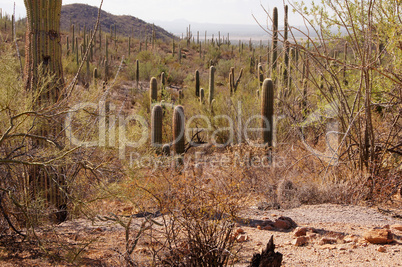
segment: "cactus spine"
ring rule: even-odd
[[[274,101],[274,87],[273,83],[271,79],[265,79],[263,83],[261,95],[261,116],[262,122],[261,120],[262,138],[263,142],[269,146],[267,147],[273,147],[273,123]]]
[[[152,110],[151,121],[151,146],[157,150],[157,152],[160,152],[160,149],[162,145],[162,128],[163,110],[161,106],[159,105],[155,105]]]
[[[214,79],[215,67],[213,66],[210,67],[209,78],[209,104],[211,104],[211,103],[214,98]]]
[[[200,71],[196,70],[195,75],[195,91],[196,97],[199,97],[200,95],[200,81],[199,72]]]
[[[157,101],[157,79],[154,77],[152,77],[150,81],[150,87],[149,91],[150,101],[150,107],[152,107],[152,104]]]
[[[184,110],[183,106],[180,105],[175,107],[173,114],[173,123],[172,121],[173,129],[173,148],[174,152],[176,155],[180,155],[184,154],[185,150],[185,136],[184,129],[185,123]]]

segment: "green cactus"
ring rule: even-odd
[[[200,102],[203,103],[204,103],[205,99],[205,93],[203,88],[200,88]]]
[[[273,130],[274,100],[274,87],[273,83],[271,79],[265,79],[263,83],[261,95],[261,116],[262,122],[261,120],[262,137],[263,143],[268,145],[268,147],[273,147]]]
[[[234,81],[233,83],[234,77],[233,79],[234,71],[234,67],[231,67],[231,69],[229,73],[229,86],[230,94],[232,97],[234,90],[233,85]]]
[[[278,9],[275,7],[274,6],[273,13],[273,23],[272,50],[272,56],[271,60],[272,64],[271,63],[272,68],[271,75],[275,76],[273,77],[275,78],[277,66],[278,48],[277,49],[278,37]]]
[[[199,97],[200,95],[200,79],[199,72],[200,71],[196,70],[195,75],[195,93],[196,97]]]
[[[213,66],[210,67],[209,78],[209,104],[211,103],[214,98],[214,79],[215,67]]]
[[[173,114],[173,120],[172,124],[173,132],[173,150],[176,155],[180,155],[184,154],[185,150],[185,121],[184,110],[183,106],[180,105],[175,107]]]
[[[152,110],[151,121],[151,146],[156,149],[156,150],[158,154],[161,150],[162,144],[162,136],[163,132],[162,131],[163,111],[162,107],[159,105],[155,105]]]
[[[93,80],[95,88],[97,87],[97,84],[98,72],[97,68],[94,68],[93,73]]]
[[[150,81],[149,95],[150,99],[150,108],[151,108],[153,103],[157,101],[157,79],[154,77],[152,77]]]
[[[72,52],[76,51],[75,50],[75,26],[73,23],[72,28]]]
[[[136,63],[136,79],[137,91],[139,88],[139,61],[137,58]]]
[[[48,1],[30,1],[24,0],[27,13],[27,32],[31,34],[27,34],[25,58],[26,60],[26,66],[25,83],[26,89],[35,91],[40,74],[38,71],[39,66],[42,65],[47,73],[55,76],[53,89],[56,90],[48,95],[58,97],[60,89],[61,90],[64,84],[62,62],[61,35],[60,28],[60,18],[62,2],[61,0]]]
[[[263,70],[263,68],[260,62],[258,65],[258,74],[260,87],[262,86],[264,79]]]
[[[284,60],[283,79],[283,84],[286,85],[287,85],[288,81],[289,69],[289,50],[290,46],[288,40],[288,27],[289,29],[288,22],[288,5],[285,5],[285,9],[284,28]]]

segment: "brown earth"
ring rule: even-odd
[[[253,206],[246,210],[241,216],[247,224],[238,223],[236,230],[240,228],[244,231],[245,241],[240,243],[241,249],[233,266],[248,266],[251,256],[264,248],[273,234],[276,251],[283,254],[283,266],[402,266],[402,231],[394,229],[391,225],[402,224],[401,209],[395,209],[387,214],[388,210],[358,206],[327,204],[307,205],[292,209],[284,210],[261,210]],[[109,221],[77,219],[64,222],[46,231],[41,231],[37,234],[51,241],[54,236],[54,246],[59,248],[60,252],[76,248],[68,253],[66,258],[71,260],[72,264],[46,257],[27,249],[12,253],[0,247],[0,266],[125,266],[122,256],[125,249],[125,235],[124,228],[115,222]],[[305,244],[301,246],[294,245],[296,238],[294,228],[286,230],[275,228],[268,230],[261,230],[260,223],[269,220],[274,222],[281,216],[290,217],[299,227],[307,227],[306,231]],[[386,244],[371,244],[363,238],[364,233],[375,227],[382,228],[389,228],[393,235],[393,242]],[[141,261],[151,257],[150,244],[143,240],[139,244],[134,252],[135,259]],[[132,227],[138,227],[144,219],[137,218],[132,222]]]

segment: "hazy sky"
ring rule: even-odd
[[[103,6],[103,10],[118,15],[132,15],[148,22],[159,21],[170,21],[178,19],[184,19],[193,22],[204,22],[234,24],[257,24],[251,15],[254,14],[261,23],[265,23],[267,17],[261,5],[272,11],[273,7],[278,7],[280,18],[284,16],[282,14],[283,8],[283,0],[104,0]],[[14,1],[10,0],[0,0],[0,8],[8,14],[12,14]],[[83,3],[95,6],[99,6],[101,0],[63,0],[63,5],[75,3]],[[15,0],[16,6],[16,18],[25,17],[25,9],[23,0]],[[289,16],[290,22],[294,25],[300,25],[302,20],[298,20],[295,15],[291,14]]]

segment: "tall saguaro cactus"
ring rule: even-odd
[[[152,108],[152,103],[157,101],[157,79],[154,77],[152,77],[150,81],[150,87],[149,91],[150,101],[150,108]]]
[[[173,123],[172,121],[173,128],[173,149],[175,154],[178,155],[182,155],[185,151],[185,128],[184,130],[185,124],[184,110],[183,106],[180,105],[175,107],[173,115]]]
[[[27,89],[32,90],[36,90],[35,86],[37,85],[39,76],[45,74],[54,76],[54,85],[48,96],[57,100],[64,82],[63,75],[61,52],[60,16],[61,14],[62,0],[45,1],[35,0],[26,0],[24,1],[27,12],[26,54],[26,63],[25,68],[26,76],[25,84]],[[41,65],[43,69],[43,73],[39,73],[39,66]]]
[[[60,27],[60,17],[62,4],[62,0],[45,1],[35,0],[24,0],[27,13],[27,17],[25,77],[25,88],[32,92],[38,93],[38,97],[33,104],[35,108],[46,108],[46,106],[51,106],[60,100],[61,92],[64,85],[62,62],[62,55]],[[48,204],[51,204],[60,210],[56,214],[57,220],[61,222],[65,220],[67,215],[67,199],[65,193],[67,190],[65,179],[65,170],[62,166],[54,167],[32,166],[29,171],[29,180],[32,185],[33,197],[40,196],[46,199]],[[36,130],[38,135],[51,139],[55,139],[62,136],[62,118],[56,115],[52,123],[39,118],[40,122]],[[47,145],[43,142],[32,142],[32,148],[40,150]],[[51,83],[46,84],[45,88],[39,88],[41,80],[48,77],[52,77]]]
[[[214,98],[214,79],[215,67],[213,66],[210,67],[209,78],[209,104],[211,103]]]
[[[162,145],[162,128],[163,110],[161,106],[159,105],[155,105],[152,110],[151,125],[151,146],[155,148],[159,152]]]
[[[199,72],[200,71],[196,70],[195,75],[195,91],[196,97],[199,97],[200,95],[200,79]]]
[[[264,144],[268,144],[268,148],[273,146],[273,123],[274,101],[274,87],[273,83],[271,79],[265,79],[263,83],[261,95],[261,121],[262,137]]]
[[[273,13],[273,27],[272,46],[272,75],[276,75],[277,64],[278,50],[277,52],[278,34],[278,9],[275,7],[274,6]]]

